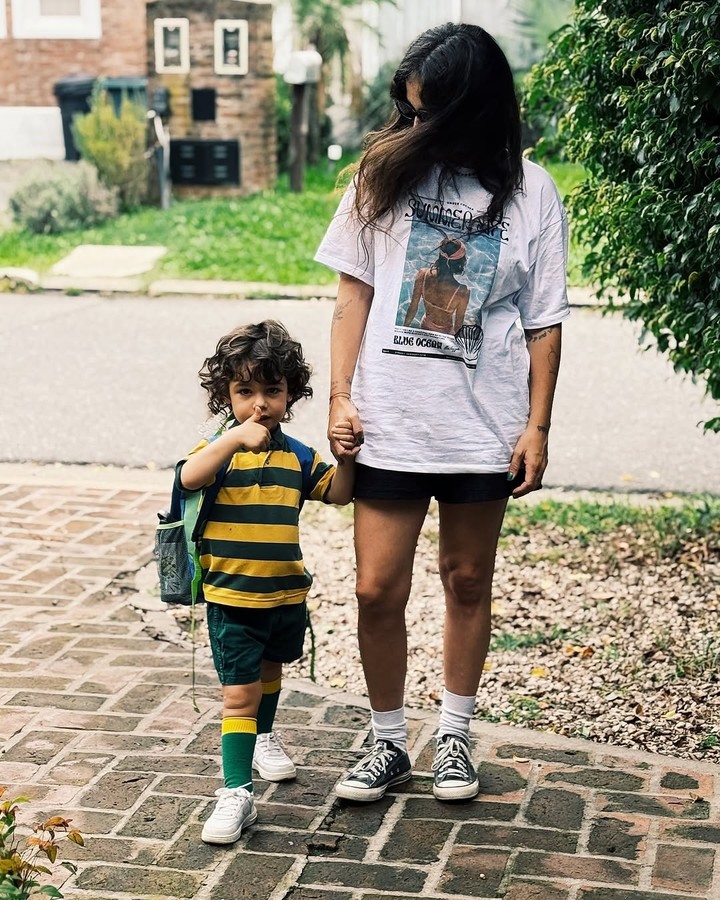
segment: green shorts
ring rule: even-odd
[[[260,679],[262,660],[278,663],[287,663],[297,660],[302,656],[307,617],[306,603],[292,604],[263,609],[238,607],[208,602],[206,615],[213,658],[221,685],[238,685],[254,683]]]

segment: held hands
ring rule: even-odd
[[[523,467],[525,471],[523,482],[513,490],[512,497],[518,498],[531,492],[542,488],[542,478],[548,463],[548,426],[530,424],[520,438],[514,450],[508,470],[508,480],[513,480]]]
[[[355,406],[349,398],[342,396],[338,396],[331,399],[327,437],[330,443],[330,448],[333,455],[339,462],[345,460],[354,458],[358,453],[364,440],[363,429]]]
[[[360,446],[355,436],[350,419],[347,418],[330,426],[330,443],[334,445],[332,451],[339,463],[341,463],[347,459],[351,459],[355,457],[359,451]]]
[[[260,407],[255,407],[253,416],[234,428],[229,432],[236,438],[239,447],[243,448],[248,451],[258,453],[267,450],[270,442],[270,431],[263,425],[259,421],[262,416],[262,411]]]

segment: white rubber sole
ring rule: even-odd
[[[278,782],[295,779],[297,775],[296,767],[293,765],[292,769],[287,768],[286,770],[278,772],[264,768],[253,759],[252,767],[255,772],[256,770],[262,779],[271,782]]]
[[[235,843],[241,836],[243,830],[255,823],[258,815],[256,809],[254,809],[252,815],[237,827],[236,831],[229,834],[214,834],[207,827],[207,822],[201,833],[201,839],[204,843],[224,845]]]
[[[336,785],[335,792],[337,796],[346,799],[362,802],[371,802],[380,799],[390,787],[409,781],[412,775],[412,770],[397,777],[378,788],[356,788],[341,782]]]
[[[436,799],[443,800],[450,800],[473,799],[479,792],[479,781],[477,778],[472,784],[455,787],[445,787],[439,788],[433,784],[433,793]]]

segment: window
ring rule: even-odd
[[[189,39],[189,20],[184,18],[155,19],[154,26],[155,68],[157,73],[188,73],[190,66]]]
[[[98,39],[102,36],[101,15],[101,0],[11,0],[13,37],[31,39]]]
[[[40,12],[41,16],[82,16],[82,7],[81,0],[39,0],[40,4]]]
[[[248,22],[244,20],[221,19],[215,21],[214,29],[215,41],[215,73],[220,74],[228,74],[243,75],[248,73]]]

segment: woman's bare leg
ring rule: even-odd
[[[406,501],[382,501],[357,499],[355,503],[355,541],[357,565],[358,641],[371,707],[377,711],[395,710],[403,705],[407,660],[407,639],[405,621],[405,611],[410,591],[414,558],[418,538],[429,504],[428,500]]]
[[[476,695],[488,648],[491,629],[491,594],[497,544],[507,501],[503,500],[469,504],[440,504],[439,568],[445,594],[446,611],[444,637],[444,658],[445,688],[455,694],[467,697]]]

